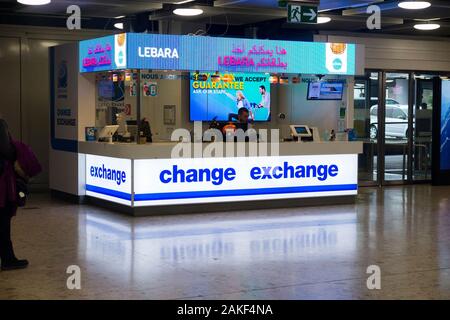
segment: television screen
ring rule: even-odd
[[[297,133],[300,134],[308,134],[308,132],[306,128],[307,127],[297,127],[295,128]]]
[[[249,116],[252,121],[270,121],[270,75],[262,73],[205,73],[191,73],[190,78],[190,117],[191,121],[210,121],[214,120],[221,121],[228,121],[237,117],[238,110],[243,107],[249,110]]]
[[[310,82],[308,85],[308,93],[307,100],[342,100],[343,95],[344,83],[342,82],[323,82]]]
[[[101,101],[123,101],[124,95],[124,82],[120,80],[119,80],[115,82],[111,80],[105,79],[97,81],[98,95],[98,100]]]
[[[441,114],[441,132],[440,161],[441,166],[441,170],[450,170],[450,80],[442,80],[442,91]]]

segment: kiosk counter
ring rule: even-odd
[[[262,40],[139,34],[121,34],[55,47],[50,50],[52,73],[50,180],[51,188],[55,193],[79,200],[88,199],[92,202],[135,215],[213,211],[333,204],[353,202],[358,192],[358,154],[362,153],[362,142],[328,141],[336,138],[318,131],[324,119],[323,127],[329,129],[346,119],[338,119],[344,102],[331,102],[324,115],[314,115],[321,103],[313,100],[323,96],[337,100],[346,86],[345,77],[352,77],[360,67],[356,58],[359,48],[355,45]],[[252,124],[257,129],[282,129],[291,137],[284,139],[274,138],[268,143],[258,138],[258,142],[205,142],[202,130],[200,140],[170,142],[167,137],[178,127],[192,133],[193,116],[211,122],[210,116],[201,110],[189,117],[188,86],[194,82],[198,91],[202,85],[198,69],[211,73],[211,86],[224,82],[234,81],[233,72],[252,73],[251,79],[258,82],[267,77],[283,78],[285,74],[332,75],[334,83],[317,89],[317,94],[308,89],[308,102],[305,94],[305,104],[311,104],[311,126],[303,130],[284,121],[299,122],[281,117],[288,102],[268,96],[274,81],[267,85],[253,84],[250,95],[254,95],[253,101],[245,102],[244,82],[233,84],[237,91],[226,96],[235,100],[230,108],[249,108],[251,115],[265,119],[266,124],[256,121]],[[187,74],[187,79],[180,78],[165,89],[166,83],[152,79],[153,70],[171,70]],[[152,142],[142,143],[142,139],[151,137],[149,123],[156,133]],[[145,133],[142,124],[147,116],[150,120]],[[197,96],[193,103],[201,107],[203,100]],[[98,132],[109,138],[99,143]],[[128,84],[122,88],[116,84],[122,80]],[[289,126],[294,128],[293,134],[289,134]],[[116,130],[122,131],[118,140]],[[221,72],[227,72],[226,78],[221,76]],[[152,115],[145,116],[144,109]],[[118,94],[127,97],[120,100]],[[277,92],[280,97],[288,96]],[[345,128],[347,123],[340,123]]]
[[[285,142],[279,144],[279,154],[266,156],[250,156],[248,143],[232,143],[233,152],[240,148],[246,153],[241,156],[220,158],[204,156],[215,144],[200,144],[200,158],[174,158],[172,154],[177,147],[188,150],[194,155],[196,146],[190,144],[156,143],[152,145],[114,144],[80,142],[79,152],[85,155],[86,165],[85,176],[86,195],[94,198],[127,206],[124,210],[137,214],[172,212],[183,212],[205,209],[209,211],[277,206],[295,206],[311,204],[326,204],[352,201],[357,194],[358,186],[358,154],[362,152],[362,144],[358,142],[340,142],[315,142],[305,143]],[[211,204],[200,208],[198,204]],[[196,205],[188,209],[185,205]],[[305,202],[304,198],[314,199]],[[224,148],[218,143],[218,149]]]

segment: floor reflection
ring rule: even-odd
[[[168,225],[159,219],[146,218],[134,219],[94,213],[87,213],[84,220],[80,220],[79,230],[84,230],[85,236],[80,238],[82,250],[87,259],[116,259],[129,266],[135,264],[133,252],[152,257],[151,264],[207,261],[211,259],[219,259],[225,263],[235,261],[245,262],[257,259],[276,259],[283,260],[307,254],[311,260],[321,257],[317,249],[351,253],[356,249],[356,212],[330,214],[301,214],[276,218],[270,217],[256,217],[252,219],[241,219],[223,218],[216,214],[210,218],[204,214],[202,221],[191,221],[180,216],[176,225]]]
[[[0,273],[0,299],[22,298],[39,299],[200,299],[379,299],[450,298],[450,188],[424,185],[378,188],[361,188],[356,205],[346,205],[186,215],[135,218],[87,205],[80,206],[54,200],[47,195],[31,197],[28,210],[21,210],[13,222],[14,245],[18,254],[30,260],[30,268],[18,272]],[[69,265],[78,265],[82,271],[82,290],[75,291],[66,289],[66,270]],[[366,285],[368,265],[379,265],[382,273],[382,290],[368,290]]]

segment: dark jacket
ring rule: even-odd
[[[0,119],[0,209],[8,207],[13,211],[8,214],[14,214],[16,209],[16,202],[17,198],[16,191],[16,179],[14,169],[15,153],[15,149],[12,143],[11,138],[9,134],[8,127],[6,123],[3,119]]]

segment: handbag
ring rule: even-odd
[[[28,185],[29,177],[27,176],[22,168],[18,162],[19,161],[15,161],[14,166],[14,168],[16,176],[16,196],[17,206],[20,207],[24,207],[26,203],[27,197],[29,193],[28,189]]]

